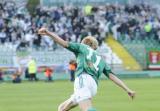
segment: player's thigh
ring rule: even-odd
[[[97,93],[97,84],[93,78],[92,77],[88,77],[89,79],[88,80],[89,84],[89,88],[91,91],[91,93],[92,97],[96,95]]]
[[[82,89],[80,88],[84,89],[87,89],[85,92],[89,91],[92,97],[96,95],[97,91],[97,84],[93,78],[92,76],[91,78],[91,76],[87,74],[84,74],[76,78],[74,85],[74,92],[78,92],[77,91]]]

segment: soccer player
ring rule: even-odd
[[[92,105],[92,97],[96,95],[97,91],[98,80],[100,76],[102,73],[104,74],[111,80],[116,84],[126,91],[129,96],[133,99],[135,96],[135,92],[128,88],[120,79],[115,76],[108,65],[101,57],[96,51],[96,50],[98,47],[98,43],[96,39],[94,37],[88,36],[83,39],[81,43],[76,43],[65,41],[62,39],[56,34],[47,30],[46,28],[41,28],[40,30],[39,28],[38,34],[50,36],[55,42],[66,48],[74,53],[76,57],[77,61],[77,65],[76,74],[77,76],[74,83],[74,92],[72,96],[67,100],[60,104],[58,108],[58,111],[68,111],[73,108],[79,105],[80,109],[83,111],[95,111]]]

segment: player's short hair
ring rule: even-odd
[[[98,47],[98,42],[94,37],[90,36],[87,36],[83,39],[82,39],[81,43],[85,44],[96,50]]]

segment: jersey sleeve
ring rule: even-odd
[[[68,45],[68,47],[66,47],[67,49],[75,53],[81,52],[80,51],[80,43],[69,42]]]
[[[109,77],[109,74],[112,73],[110,66],[107,64],[106,63],[103,71],[103,72],[105,76]]]

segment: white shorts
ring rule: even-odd
[[[71,101],[75,103],[76,104],[77,104],[82,101],[87,99],[91,99],[92,97],[96,95],[97,91],[97,85],[95,81],[91,75],[85,74],[81,74],[80,76],[76,77],[74,84],[74,92],[70,99],[71,99]]]

